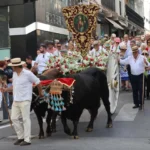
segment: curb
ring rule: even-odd
[[[0,121],[0,126],[6,125],[10,123],[10,121],[9,120],[5,120],[1,122]]]

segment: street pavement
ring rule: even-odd
[[[53,134],[51,137],[40,140],[37,137],[38,132],[39,130],[37,120],[34,114],[31,114],[32,122],[32,133],[33,137],[31,146],[23,147],[18,146],[14,146],[13,144],[15,140],[15,133],[13,129],[8,125],[4,125],[0,126],[0,150],[9,150],[13,149],[24,150],[42,150],[40,149],[47,150],[104,150],[150,150],[150,101],[145,101],[145,107],[144,111],[140,111],[137,109],[132,109],[133,104],[132,103],[132,93],[128,92],[121,92],[120,97],[117,109],[113,117],[113,128],[109,129],[105,128],[107,119],[107,115],[105,110],[103,106],[100,108],[98,116],[95,122],[94,132],[89,133],[85,133],[85,129],[88,123],[89,115],[87,111],[84,112],[81,118],[79,125],[79,133],[80,139],[76,140],[72,139],[63,132],[62,124],[58,118],[57,125],[57,133]],[[69,122],[70,126],[73,125]],[[43,125],[46,127],[46,124]]]

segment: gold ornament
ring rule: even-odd
[[[73,34],[73,37],[80,51],[82,56],[85,57],[89,51],[90,47],[90,42],[92,35],[92,30],[93,32],[96,28],[97,22],[97,14],[99,10],[100,9],[98,5],[92,4],[88,5],[77,5],[63,8],[62,12],[63,12],[66,22],[68,30]]]

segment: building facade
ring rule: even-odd
[[[3,51],[5,47],[10,47],[11,45],[11,51],[8,51],[12,58],[13,57],[20,57],[24,59],[27,55],[31,55],[34,57],[36,56],[36,52],[38,47],[40,43],[47,39],[49,40],[53,40],[57,39],[61,41],[62,42],[66,41],[68,39],[69,33],[66,27],[65,23],[64,18],[61,12],[62,8],[70,5],[74,5],[78,3],[78,0],[37,0],[26,3],[23,2],[23,0],[17,1],[19,0],[8,0],[6,5],[6,0],[1,0],[0,2],[0,33],[3,32],[2,37],[0,37],[0,38],[4,39],[5,36],[5,43],[2,44],[2,39],[0,44],[1,44],[0,48],[3,47]],[[3,10],[4,5],[7,11]],[[3,25],[6,23],[8,25]],[[2,14],[1,12],[2,10],[3,12]],[[4,27],[8,29],[4,29],[4,28]],[[6,16],[5,18],[3,17]]]
[[[128,18],[128,34],[133,36],[137,35],[144,34],[144,12],[143,14],[144,7],[143,9],[144,5],[142,0],[125,0],[126,6],[125,5],[126,10],[126,14]],[[140,6],[141,8],[138,7]]]
[[[144,16],[145,30],[145,34],[150,34],[150,1],[148,0],[144,0]]]
[[[10,57],[10,45],[9,32],[9,28],[8,23],[9,19],[8,14],[8,9],[7,7],[4,7],[0,8],[0,60],[2,60],[5,56]]]

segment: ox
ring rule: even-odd
[[[33,96],[31,106],[31,110],[33,109],[35,113],[38,120],[40,130],[39,131],[39,139],[44,138],[43,122],[43,118],[45,117],[47,111],[46,121],[47,125],[47,127],[46,132],[47,136],[51,136],[52,131],[53,132],[56,132],[56,120],[57,114],[53,113],[54,112],[50,109],[48,109],[48,105],[47,102],[44,101],[44,102],[41,103],[41,101],[43,101],[43,99],[38,97],[37,94],[38,96],[38,91],[36,87],[33,90]],[[39,79],[42,80],[46,80],[58,78],[60,77],[60,74],[58,70],[48,70],[46,71],[41,75],[37,77],[41,78]],[[33,74],[36,74],[35,68],[34,70],[31,70],[35,73]],[[53,124],[50,123],[53,122]]]
[[[104,73],[98,69],[96,68],[90,68],[86,70],[81,72],[81,73],[69,76],[70,77],[74,78],[76,81],[74,85],[74,91],[73,104],[70,104],[70,106],[66,106],[66,111],[62,112],[62,116],[61,117],[64,128],[64,132],[69,135],[70,135],[75,139],[79,138],[78,137],[78,134],[77,129],[79,120],[82,113],[84,109],[90,110],[89,111],[91,115],[91,118],[86,130],[87,132],[91,132],[93,129],[93,127],[94,121],[97,115],[99,107],[100,107],[100,100],[101,98],[103,102],[108,115],[107,125],[106,126],[107,128],[111,128],[112,126],[112,122],[110,108],[109,96],[109,92],[108,88],[107,79]],[[74,127],[73,132],[71,132],[67,124],[67,119],[69,119],[74,122],[73,123]],[[64,92],[64,99],[67,100],[67,93]]]
[[[104,73],[98,69],[96,68],[90,68],[80,73],[68,76],[70,79],[70,77],[75,79],[77,81],[74,83],[74,87],[73,104],[68,104],[68,99],[70,92],[64,91],[62,95],[64,99],[66,109],[67,110],[62,112],[61,116],[61,120],[64,128],[64,132],[69,135],[71,135],[74,139],[78,139],[78,130],[77,130],[80,117],[84,109],[86,109],[90,112],[91,118],[86,130],[88,132],[92,132],[93,128],[94,121],[97,115],[99,107],[100,107],[100,100],[101,98],[103,102],[108,115],[107,123],[106,127],[111,128],[112,126],[112,122],[110,110],[109,96],[109,92],[107,83],[107,79]],[[47,134],[50,135],[51,133],[51,125],[53,129],[54,127],[55,129],[56,117],[58,114],[58,112],[53,112],[52,110],[48,110],[47,108],[47,104],[42,104],[44,105],[39,106],[39,108],[34,109],[38,119],[40,127],[40,132],[39,136],[43,136],[44,134],[42,124],[42,116],[44,116],[46,111],[48,111],[47,122]],[[59,72],[55,70],[51,71],[48,71],[48,73],[44,74],[39,78],[41,79],[53,79],[58,78],[59,74]],[[71,120],[73,123],[74,128],[72,133],[71,131],[67,124],[67,119]],[[52,118],[52,124],[49,123]]]

